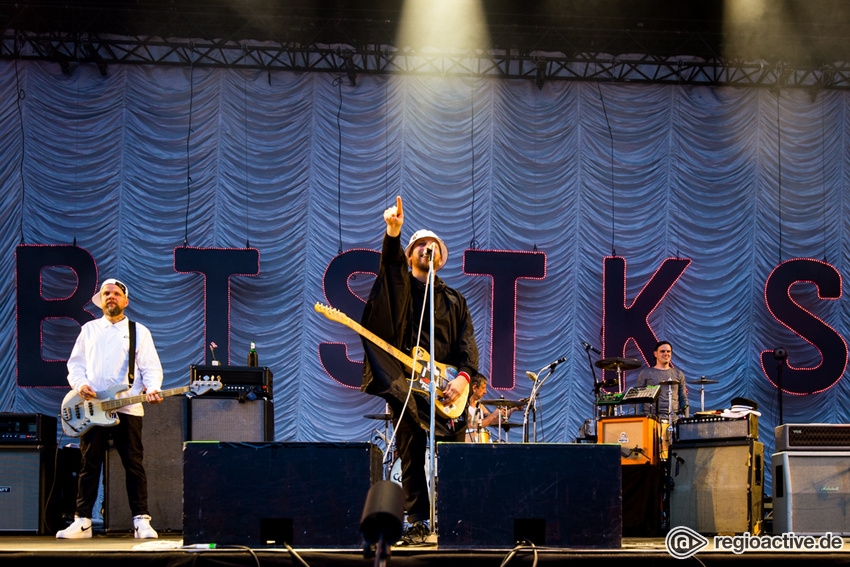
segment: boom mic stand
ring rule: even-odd
[[[592,348],[590,344],[585,344],[585,349],[587,356],[588,363],[591,373],[592,381],[594,385],[593,392],[593,397],[591,401],[592,407],[592,432],[585,431],[585,437],[590,434],[595,438],[597,436],[598,424],[598,407],[595,401],[599,398],[599,394],[602,387],[602,383],[596,381],[595,373],[595,369],[590,350]]]
[[[557,365],[564,361],[564,357],[542,368],[536,373],[532,390],[528,398],[528,401],[523,416],[523,442],[529,442],[530,435],[528,418],[530,412],[533,413],[534,437],[534,442],[537,442],[537,431],[536,412],[538,392],[543,383],[553,374]],[[541,378],[539,377],[543,372],[548,370],[547,374]]]

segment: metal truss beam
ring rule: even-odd
[[[587,52],[572,56],[549,52],[523,52],[519,50],[494,50],[489,52],[463,53],[399,50],[394,47],[309,44],[224,40],[165,39],[145,36],[111,36],[95,34],[36,33],[8,30],[0,35],[0,59],[55,61],[68,73],[75,64],[96,64],[104,75],[112,65],[147,65],[215,67],[303,72],[319,72],[343,74],[353,81],[361,74],[385,75],[397,74],[532,80],[540,87],[550,81],[593,81],[602,82],[811,89],[815,92],[824,89],[850,89],[850,63],[841,62],[817,67],[781,62],[773,63],[690,56],[664,56],[645,54],[623,54],[615,56],[600,52]]]

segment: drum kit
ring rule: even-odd
[[[487,428],[469,429],[468,434],[468,441],[476,443],[508,442],[508,433],[512,428],[523,427],[522,423],[502,421],[501,412],[502,408],[520,408],[526,405],[527,400],[514,401],[502,398],[489,400],[480,400],[479,404],[493,408],[501,414],[495,427],[498,432],[497,440],[492,440],[491,431]],[[376,439],[383,441],[385,458],[383,462],[384,468],[384,477],[400,484],[401,480],[401,460],[395,453],[390,435],[391,413],[382,413],[364,414],[364,418],[383,422],[383,431],[375,429]],[[426,475],[430,480],[430,458],[426,457]],[[430,456],[430,447],[425,453]],[[504,431],[504,442],[502,437]]]
[[[598,360],[592,365],[605,371],[616,371],[616,378],[597,381],[594,372],[594,404],[592,425],[587,421],[582,428],[585,438],[596,436],[600,407],[603,414],[613,415],[614,407],[620,403],[627,403],[629,397],[628,392],[608,395],[599,392],[604,389],[618,386],[622,383],[622,372],[629,370],[633,370],[641,367],[641,361],[631,358],[612,357]],[[672,410],[668,403],[667,415],[661,418],[661,431],[662,459],[666,458],[667,451],[672,435],[672,425],[674,418]],[[700,399],[700,411],[704,411],[705,399],[705,387],[719,382],[702,376],[697,380],[691,380],[686,383],[693,385],[699,385]],[[661,381],[657,385],[662,388],[666,388],[668,401],[672,396],[672,389],[680,383],[675,380]]]

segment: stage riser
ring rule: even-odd
[[[440,443],[438,447],[438,468],[437,513],[439,546],[450,548],[513,548],[516,541],[531,540],[535,545],[564,547],[619,548],[622,537],[621,471],[619,445],[587,444],[496,444]]]
[[[381,453],[374,445],[366,443],[221,443],[187,442],[184,448],[184,540],[185,544],[214,543],[219,545],[282,546],[287,543],[293,546],[324,548],[359,548],[362,544],[359,528],[360,519],[371,484],[381,479]]]

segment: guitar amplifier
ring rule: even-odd
[[[222,382],[222,389],[215,391],[211,391],[204,395],[208,397],[245,398],[254,399],[260,398],[269,400],[273,400],[273,375],[270,369],[266,367],[237,366],[190,365],[190,376],[192,381],[212,378]]]
[[[12,445],[24,444],[29,445],[40,445],[55,446],[57,442],[57,421],[56,417],[41,414],[9,413],[2,412],[0,416],[0,443]]]
[[[758,417],[752,413],[742,418],[737,419],[712,416],[685,418],[681,418],[677,421],[675,429],[675,442],[711,442],[721,440],[758,440]]]
[[[621,465],[647,464],[656,465],[661,457],[659,443],[661,434],[660,423],[651,417],[639,416],[621,416],[598,419],[598,430],[597,443],[619,444],[621,453]]]
[[[850,424],[786,424],[775,427],[775,440],[777,453],[794,450],[837,451],[850,451]]]

